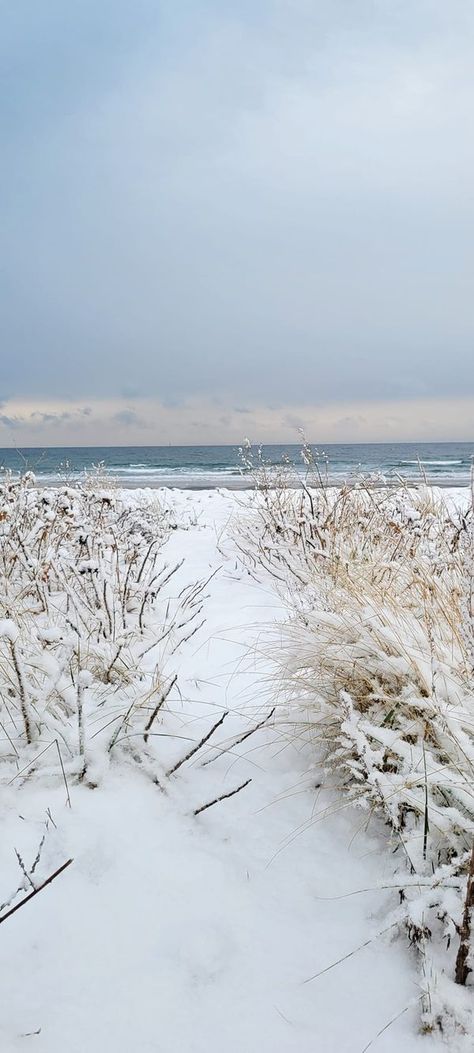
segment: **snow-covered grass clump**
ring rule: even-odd
[[[257,478],[256,517],[242,520],[240,542],[254,574],[272,573],[293,613],[275,645],[283,698],[291,704],[283,719],[303,721],[321,751],[328,778],[364,809],[367,825],[378,814],[390,828],[387,851],[393,854],[394,909],[387,928],[405,927],[422,965],[421,1002],[423,1030],[470,1029],[471,996],[468,991],[473,963],[471,917],[474,907],[474,532],[472,500],[452,509],[430,489],[383,489],[363,483],[337,491],[311,485],[311,475],[297,492],[283,483],[272,490],[261,473]]]
[[[169,586],[181,563],[166,560],[166,542],[174,523],[156,500],[137,505],[118,490],[86,486],[39,491],[27,475],[18,484],[6,478],[0,489],[0,762],[5,777],[26,779],[39,771],[96,785],[109,761],[123,757],[147,770],[156,781],[153,740],[158,715],[177,679],[172,656],[179,646],[202,622],[202,584],[191,582],[175,596]]]

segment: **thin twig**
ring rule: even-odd
[[[64,871],[74,862],[72,858],[67,861],[43,882],[17,904],[3,915],[0,918],[0,924],[6,920],[19,910],[23,906],[40,892]]]
[[[71,803],[70,794],[63,762],[61,754],[58,740],[56,738],[55,742],[57,749],[59,759],[67,796],[67,804],[71,809]]]
[[[216,804],[222,801],[232,797],[249,785],[252,779],[250,778],[232,791],[223,794],[194,810],[194,815],[196,816]]]
[[[172,656],[180,646],[185,643],[189,641],[198,631],[200,629],[205,625],[206,619],[203,619],[193,630],[189,635],[183,638],[177,642],[171,651]]]
[[[27,689],[16,647],[15,640],[9,640],[11,656],[18,682],[20,701],[20,706],[22,714],[25,732],[26,740],[29,745],[32,743],[32,734],[31,721],[28,706],[28,696]]]
[[[343,962],[350,958],[361,950],[370,945],[376,939],[387,933],[396,926],[398,922],[393,923],[385,929],[380,931],[363,943],[330,965],[324,968],[312,976],[303,981],[304,984],[311,982],[336,967]]]
[[[388,1028],[399,1019],[405,1013],[406,1013],[411,1006],[412,1003],[406,1006],[387,1023],[369,1042],[360,1053],[367,1053],[367,1051]]]
[[[170,769],[167,771],[166,776],[169,777],[175,773],[181,766],[191,759],[212,736],[219,726],[221,726],[228,714],[228,711],[225,711],[220,719],[215,723],[211,729],[191,750]]]
[[[9,786],[19,777],[25,772],[32,768],[36,761],[40,759],[54,744],[57,741],[55,740],[49,743],[46,747],[21,769],[17,772],[15,776],[9,781],[7,785]]]
[[[225,753],[246,741],[248,738],[259,730],[270,721],[274,714],[277,707],[273,707],[269,714],[262,721],[258,723],[251,729],[246,732],[239,737],[228,746],[221,749],[214,756],[203,762],[201,766],[204,767],[212,763]]]
[[[175,674],[168,686],[163,692],[146,725],[144,733],[144,742],[148,743],[148,733],[154,722],[159,711],[163,705],[170,693],[177,680],[177,675]]]
[[[33,889],[35,888],[34,883],[30,875],[18,850],[15,847],[14,851],[17,858],[18,864],[26,880]]]

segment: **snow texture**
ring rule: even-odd
[[[0,1048],[8,1053],[30,1049],[38,1053],[178,1053],[317,1053],[362,1053],[370,1045],[378,1053],[413,1053],[444,1048],[438,1036],[419,1036],[419,980],[415,959],[403,941],[384,931],[393,906],[392,861],[385,851],[385,832],[375,823],[365,832],[353,804],[330,809],[324,822],[314,820],[315,813],[334,803],[334,792],[320,787],[311,744],[268,718],[274,704],[273,666],[261,645],[269,626],[288,618],[284,600],[271,577],[256,578],[240,561],[232,526],[236,514],[251,521],[255,497],[223,491],[159,493],[165,524],[159,570],[178,568],[149,605],[144,633],[148,645],[173,614],[172,640],[149,651],[143,662],[144,682],[112,677],[99,688],[99,674],[114,657],[116,644],[99,600],[100,646],[91,647],[92,660],[76,674],[73,698],[57,655],[75,657],[77,631],[64,635],[62,618],[40,617],[32,649],[41,660],[39,673],[24,665],[27,701],[31,710],[32,745],[21,750],[29,771],[21,775],[13,730],[2,738],[3,762],[0,851],[0,901],[15,903],[31,889],[16,856],[38,884],[70,857],[74,864],[1,927],[2,1012],[0,1016]],[[136,759],[130,744],[143,738],[144,719],[152,710],[141,701],[159,667],[160,687],[173,685],[151,728],[156,733]],[[193,623],[193,635],[177,629],[183,596],[203,581],[202,614]],[[137,490],[111,498],[146,521],[157,492]],[[116,724],[108,724],[127,696],[137,703],[127,729],[127,747],[110,743]],[[101,554],[75,564],[87,590],[108,579]],[[117,643],[137,648],[138,601],[133,598]],[[71,807],[53,748],[34,766],[34,757],[57,737],[61,742]],[[12,619],[0,621],[4,647],[17,646],[19,635]],[[37,677],[47,694],[53,684],[57,707],[50,702],[38,717]],[[195,816],[200,807],[252,779],[242,791]],[[178,766],[227,711],[224,723],[188,761]],[[75,710],[83,698],[85,742],[81,750]],[[74,496],[61,495],[62,512],[69,516]],[[45,494],[44,506],[49,518],[55,501]],[[83,779],[78,758],[86,759]]]

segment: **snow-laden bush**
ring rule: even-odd
[[[65,777],[79,777],[94,786],[110,757],[125,754],[147,767],[155,719],[177,678],[168,661],[180,643],[200,625],[202,610],[202,586],[192,582],[175,597],[168,587],[180,565],[167,563],[165,548],[171,525],[168,513],[155,501],[137,506],[117,490],[87,486],[49,490],[36,489],[30,475],[18,482],[6,478],[0,488],[0,764],[15,777],[27,777],[39,767],[63,771]]]
[[[323,750],[323,763],[354,802],[366,809],[367,821],[376,813],[389,824],[399,902],[390,923],[406,926],[411,942],[418,948],[423,971],[423,1028],[468,1026],[470,999],[448,979],[465,984],[473,967],[470,933],[474,888],[472,869],[474,833],[474,609],[473,508],[451,509],[429,489],[383,488],[363,483],[337,491],[310,485],[316,481],[311,475],[295,490],[293,476],[273,491],[259,473],[254,518],[241,521],[239,543],[256,574],[264,568],[278,580],[293,614],[278,640],[279,682],[292,706],[297,707]]]

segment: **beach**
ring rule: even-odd
[[[3,988],[0,1046],[11,1053],[31,1044],[38,1053],[129,1052],[239,1053],[257,1048],[261,1053],[312,1053],[316,1050],[361,1053],[376,1036],[379,1053],[421,1053],[427,1043],[417,1032],[417,971],[408,945],[379,934],[393,905],[391,857],[380,850],[385,834],[378,820],[366,830],[352,804],[333,808],[335,797],[314,765],[313,745],[271,716],[279,702],[268,635],[288,618],[284,598],[270,575],[259,576],[242,559],[235,528],[240,519],[251,525],[260,495],[250,492],[134,489],[112,493],[111,500],[139,512],[159,502],[170,527],[163,553],[167,568],[178,568],[163,589],[163,602],[172,602],[193,582],[202,582],[202,611],[171,654],[161,658],[160,647],[144,662],[163,661],[164,675],[179,678],[153,728],[160,769],[169,772],[165,782],[148,778],[147,761],[107,764],[96,750],[91,761],[91,787],[68,775],[69,808],[62,780],[50,769],[4,782],[0,847],[3,898],[17,885],[18,858],[34,857],[46,814],[52,816],[44,874],[63,860],[74,860],[67,871],[3,926],[0,948]],[[87,734],[92,750],[104,734],[99,710]],[[467,498],[463,489],[445,492],[453,506]],[[199,749],[180,767],[180,760],[201,742]],[[430,1050],[441,1048],[440,1039],[432,1035]],[[208,731],[222,719],[222,724],[206,742]]]
[[[474,1053],[474,370],[472,137],[474,6],[469,1],[167,3],[154,0],[64,3],[46,0],[2,6],[0,519],[0,1053]]]

